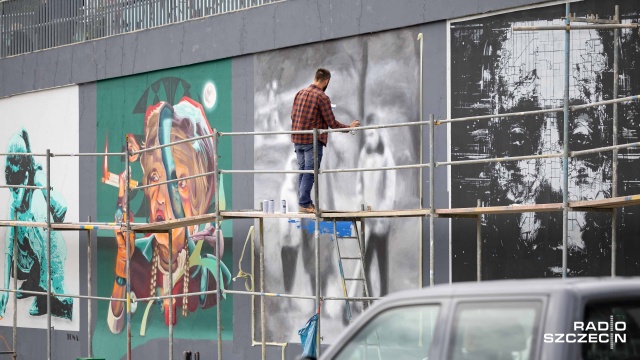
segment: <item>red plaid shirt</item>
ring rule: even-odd
[[[295,97],[291,115],[293,131],[335,128],[348,128],[349,126],[336,121],[331,106],[331,102],[328,96],[319,88],[313,84],[308,87],[299,91]],[[294,144],[313,144],[313,134],[292,134],[291,139]],[[319,134],[318,139],[322,144],[326,145],[328,140],[328,134]]]

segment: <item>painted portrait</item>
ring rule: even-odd
[[[555,31],[511,31],[512,26],[561,24],[564,7],[551,6],[451,23],[451,117],[457,117],[562,108],[564,101],[564,33]],[[474,207],[477,198],[485,206],[523,205],[561,203],[566,190],[569,201],[606,199],[612,196],[612,152],[603,152],[570,158],[568,165],[568,190],[563,189],[562,157],[533,159],[451,167],[452,184],[451,207]],[[527,213],[483,216],[483,278],[488,279],[562,276],[562,212],[532,212]],[[451,160],[495,157],[499,158],[545,154],[557,154],[563,152],[564,114],[559,112],[508,118],[497,116],[491,120],[451,124]],[[613,65],[612,32],[582,29],[572,33],[570,49],[570,68],[569,105],[578,105],[611,99],[613,92]],[[611,214],[570,211],[568,227],[568,276],[607,276],[611,270]],[[612,106],[599,106],[571,112],[569,120],[569,151],[576,151],[612,145]],[[475,238],[474,227],[454,226],[452,230],[454,281],[475,279]],[[632,62],[621,60],[620,96],[629,96],[634,85],[626,80],[638,77],[638,69]],[[638,171],[620,166],[619,180],[624,175],[626,179],[619,183],[619,195],[632,194],[633,182],[627,176],[638,178]],[[623,54],[638,47],[637,36],[623,30],[620,43]],[[614,9],[592,8],[588,2],[571,7],[579,14],[612,12]],[[638,16],[630,1],[621,4],[624,22],[637,21]],[[619,116],[622,133],[618,135],[619,143],[632,141],[621,136],[629,122],[624,116]],[[626,260],[618,262],[623,272],[633,271]],[[621,165],[629,155],[629,151],[620,151],[618,160]],[[630,219],[632,209],[622,209],[622,219]],[[619,234],[627,234],[627,224],[617,228]],[[623,239],[622,247],[636,247]]]
[[[215,155],[213,128],[229,132],[231,123],[230,78],[230,61],[221,61],[102,82],[98,86],[98,148],[105,152],[122,152],[126,149],[131,150],[128,169],[124,157],[104,156],[98,165],[99,183],[98,216],[101,221],[114,222],[156,223],[189,218],[215,212],[216,189],[220,189],[220,209],[227,207],[225,193],[231,190],[221,175],[219,183],[213,174]],[[228,287],[231,279],[231,224],[225,221],[218,230],[214,221],[197,225],[179,226],[171,230],[171,249],[168,232],[131,234],[127,239],[124,231],[99,232],[98,267],[102,276],[98,285],[98,293],[117,299],[126,298],[126,245],[130,245],[130,276],[132,303],[132,327],[134,347],[148,346],[166,335],[172,312],[175,339],[215,339],[216,306],[222,306],[223,339],[232,339],[233,332],[231,296],[224,295],[219,304],[214,290]],[[126,307],[123,301],[111,301],[98,308],[99,320],[94,337],[94,353],[109,357],[120,358],[102,345],[104,339],[118,343],[126,343]],[[230,143],[220,141],[218,154],[221,166],[230,167]],[[186,296],[172,299],[136,301],[148,297],[201,292],[212,293]],[[134,152],[192,138],[198,139],[139,153]],[[130,195],[126,196],[126,178],[130,178]],[[222,272],[222,279],[216,274],[218,262]],[[220,254],[216,253],[216,241],[220,239]]]

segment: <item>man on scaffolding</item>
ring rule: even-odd
[[[359,120],[353,120],[349,126],[342,124],[336,120],[331,107],[331,101],[325,93],[331,77],[329,70],[320,67],[316,72],[313,84],[299,91],[295,97],[291,114],[292,124],[292,131],[335,128],[351,128],[360,126]],[[313,134],[292,134],[292,140],[297,157],[299,170],[314,170]],[[299,174],[298,189],[299,213],[315,213],[315,207],[310,196],[311,189],[314,183],[314,174]],[[327,145],[328,133],[318,134],[318,141],[320,145],[317,149],[317,159],[319,168],[323,153],[323,147]]]

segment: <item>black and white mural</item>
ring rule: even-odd
[[[450,32],[450,55],[451,117],[458,117],[563,107],[565,43],[563,31],[539,31],[513,32],[511,26],[562,24],[565,9],[563,5],[539,8],[451,23]],[[483,216],[483,278],[490,279],[561,276],[562,252],[562,212]],[[562,158],[554,158],[451,167],[451,207],[474,207],[478,199],[486,206],[517,204],[561,203],[564,190],[562,186]],[[451,124],[451,160],[479,159],[491,157],[506,157],[561,152],[563,145],[563,112],[515,118],[494,118],[490,120]],[[613,95],[613,32],[606,30],[571,31],[570,56],[570,101],[572,105],[611,99]],[[611,273],[611,214],[589,212],[569,212],[569,247],[568,270],[570,276],[605,276]],[[569,201],[608,198],[612,190],[612,152],[608,152],[569,159]],[[613,106],[602,106],[572,113],[570,120],[569,147],[571,151],[611,145]],[[638,207],[628,207],[619,210],[617,274],[640,275]],[[640,37],[637,30],[622,30],[619,41],[620,53],[619,97],[638,94],[640,89]],[[474,226],[455,226],[457,220],[452,220],[453,281],[474,280],[476,264],[476,235]],[[618,195],[640,194],[640,153],[636,148],[619,151]],[[640,128],[637,102],[618,106],[619,126],[618,143],[637,142]],[[599,14],[600,18],[607,18],[614,13],[613,5],[595,1],[573,2],[571,11],[578,15]],[[635,0],[618,1],[624,23],[638,23],[640,8]]]
[[[295,93],[312,83],[316,68],[323,67],[332,71],[332,78],[326,93],[331,99],[337,120],[346,124],[358,118],[363,126],[418,121],[419,47],[416,28],[395,31],[269,52],[256,55],[254,68],[255,90],[255,131],[291,130],[290,114]],[[387,219],[367,219],[365,225],[365,265],[370,295],[377,296],[398,290],[419,287],[420,240],[419,219]],[[419,185],[418,170],[407,170],[323,174],[319,182],[321,209],[349,211],[359,210],[362,204],[375,210],[419,208]],[[266,290],[272,292],[315,295],[314,222],[296,219],[265,219]],[[419,128],[390,128],[349,133],[332,133],[324,152],[321,169],[380,167],[418,163],[419,156]],[[316,310],[314,301],[267,298],[267,340],[273,341],[299,342],[297,331]],[[255,137],[254,169],[297,169],[296,158],[289,135]],[[286,200],[290,211],[297,212],[297,174],[255,175],[255,206],[265,199]],[[343,296],[338,266],[332,223],[321,223],[321,294],[328,296]],[[322,310],[322,332],[325,342],[331,342],[348,322],[344,302],[326,301]],[[358,264],[344,262],[345,277],[353,277],[359,270]],[[347,283],[350,296],[361,295],[359,283]],[[348,235],[351,229],[348,224],[339,224],[340,231]],[[347,244],[341,251],[353,251]],[[360,307],[356,306],[352,309],[358,314]]]

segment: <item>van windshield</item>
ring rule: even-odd
[[[348,343],[335,359],[342,360],[369,359],[420,360],[428,358],[434,330],[440,308],[439,304],[408,306],[392,309],[381,313],[361,329],[359,333],[353,338]]]

